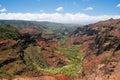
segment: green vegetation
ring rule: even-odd
[[[106,56],[102,62],[104,64],[106,64],[112,62],[116,62],[117,60],[113,58],[107,57]]]
[[[41,55],[40,49],[42,48],[40,46],[35,46],[31,44],[31,45],[29,45],[29,47],[24,51],[24,59],[26,61],[26,64],[27,66],[30,70],[36,70],[37,67],[36,67],[36,65],[42,68],[44,68],[48,66],[44,59]],[[35,64],[36,64],[36,65]]]
[[[4,77],[8,76],[12,77],[21,72],[20,74],[23,74],[24,72],[29,73],[31,71],[40,71],[44,73],[51,74],[63,74],[72,77],[72,76],[76,76],[80,75],[78,73],[80,69],[81,68],[83,55],[80,52],[79,54],[80,47],[75,45],[74,45],[69,48],[62,47],[54,48],[53,54],[55,52],[62,55],[67,57],[68,59],[68,65],[66,60],[66,65],[62,67],[51,67],[46,61],[45,56],[47,55],[43,56],[44,52],[42,52],[42,47],[37,45],[35,41],[31,35],[25,34],[24,36],[20,37],[19,37],[20,35],[17,28],[12,26],[11,25],[16,25],[23,26],[20,28],[24,28],[29,26],[31,27],[33,25],[37,25],[37,26],[38,30],[40,30],[48,32],[44,29],[48,29],[48,31],[52,32],[55,37],[55,38],[53,37],[54,42],[55,40],[61,43],[62,39],[63,39],[67,38],[70,33],[73,32],[74,29],[76,29],[76,27],[72,27],[75,25],[69,26],[63,24],[59,24],[58,27],[55,23],[53,27],[53,23],[48,26],[47,24],[47,28],[43,27],[46,25],[44,23],[43,26],[38,27],[42,23],[34,22],[27,22],[21,21],[15,24],[13,20],[10,25],[0,25],[0,40],[8,39],[12,39],[19,38],[18,43],[18,45],[14,47],[14,51],[11,46],[10,50],[11,49],[13,50],[9,51],[6,49],[4,53],[6,53],[6,55],[9,53],[11,53],[12,57],[14,58],[14,57],[18,59],[14,60],[16,61],[10,62],[6,64],[8,66],[2,65],[4,66],[0,67],[0,77]],[[54,56],[51,54],[49,54],[49,51],[45,51],[48,53],[47,56]],[[9,55],[7,56],[8,58],[9,56]],[[31,23],[32,25],[30,26]],[[25,71],[27,70],[28,72]],[[23,22],[25,23],[22,23]],[[19,25],[20,24],[22,25]],[[19,66],[20,65],[22,66]]]
[[[6,70],[4,66],[2,67],[0,67],[0,77],[2,77],[2,78],[6,76]]]
[[[6,66],[5,65],[1,67],[0,68],[0,78],[10,78],[8,79],[12,80],[13,77],[14,79],[15,74],[19,71],[20,67],[19,65],[20,65],[19,61],[14,61],[16,62],[10,63]]]
[[[18,32],[17,28],[14,27],[9,25],[0,25],[0,39],[10,39],[17,38],[19,36],[19,32]]]
[[[68,76],[78,76],[78,72],[80,69],[81,68],[83,55],[80,53],[79,54],[80,47],[76,45],[71,46],[73,47],[67,48],[59,48],[58,47],[57,52],[67,57],[70,61],[70,63],[68,65],[64,66],[61,68],[56,68],[52,70],[51,68],[51,71],[53,73],[58,74],[59,73],[64,74]]]
[[[73,31],[77,29],[77,27],[79,27],[83,25],[73,24],[64,24],[60,23],[48,22],[43,22],[29,21],[15,20],[0,20],[0,24],[9,24],[16,27],[20,29],[25,28],[33,28],[33,27],[37,29],[41,34],[42,32],[43,37],[44,35],[45,31],[46,32],[50,33],[48,32],[52,32],[54,36],[57,36],[59,39],[60,40],[65,38],[69,36]],[[57,42],[58,38],[57,41],[55,38],[52,40],[56,40]]]
[[[30,48],[28,49],[30,50],[26,49],[28,50],[24,52],[30,53],[26,55],[28,55],[26,59],[28,59],[27,62],[28,60],[29,65],[27,66],[32,66],[33,68],[37,68],[36,69],[41,71],[45,73],[54,74],[62,74],[72,77],[72,76],[76,76],[76,78],[79,74],[78,73],[80,69],[81,68],[83,55],[80,53],[78,53],[78,50],[81,48],[78,46],[73,46],[70,48],[59,48],[55,51],[69,58],[70,62],[69,64],[62,67],[59,67],[59,68],[44,66],[43,68],[43,65],[46,65],[43,58],[40,57],[40,51],[37,51],[38,52],[38,56],[37,54],[36,59],[35,57],[36,53],[35,55],[36,51],[34,50],[34,53],[32,54],[30,54],[32,49],[33,49],[34,48]],[[35,48],[34,49],[38,50],[40,50],[40,47],[33,47]],[[41,62],[42,63],[42,67],[41,64]],[[42,60],[43,62],[40,61]],[[29,57],[29,59],[27,58]],[[31,55],[31,58],[30,56]],[[38,57],[40,58],[37,58]]]
[[[58,37],[57,39],[53,38],[54,41],[61,42],[63,39],[68,38],[71,33],[73,33],[73,31],[79,26],[77,25],[78,26],[74,25],[66,24],[61,24],[57,25],[57,23],[55,26],[55,22],[52,27],[52,23],[51,25],[46,25],[49,26],[49,28],[48,26],[49,31],[53,32],[54,35]]]

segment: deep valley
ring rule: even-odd
[[[67,24],[48,22],[23,21],[21,20],[0,20],[0,80],[119,80],[120,78],[120,24],[120,19],[114,19],[110,19],[105,21],[100,21],[96,23],[92,24],[85,25],[71,24]]]

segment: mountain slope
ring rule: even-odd
[[[15,20],[0,20],[0,24],[8,24],[16,27],[20,29],[25,28],[37,28],[41,33],[47,31],[47,28],[39,23],[40,22],[29,21]]]
[[[8,24],[14,26],[19,29],[21,33],[24,33],[37,34],[41,33],[43,36],[44,37],[50,39],[54,38],[54,40],[60,40],[69,36],[69,34],[73,32],[77,27],[81,26],[82,25],[72,24],[64,24],[60,23],[48,22],[43,22],[29,21],[15,20],[0,20],[0,24]]]
[[[81,72],[81,77],[83,77],[83,80],[118,80],[120,79],[119,74],[120,76],[120,70],[118,68],[120,63],[119,58],[120,60],[120,19],[115,19],[117,20],[112,19],[108,19],[110,20],[103,21],[93,24],[87,25],[81,28],[76,29],[72,34],[71,37],[71,39],[73,39],[72,43],[74,44],[81,45],[82,48],[84,53],[83,68]]]
[[[51,25],[57,25],[53,23],[52,24],[50,23],[49,27],[47,26],[47,31],[43,36],[40,31],[39,33],[38,27],[32,27],[28,28],[28,27],[23,28],[18,31],[13,26],[9,26],[12,28],[4,28],[4,30],[6,30],[10,29],[10,32],[14,33],[14,31],[20,35],[17,38],[13,36],[12,35],[13,38],[10,37],[0,40],[0,75],[1,73],[0,78],[5,77],[9,78],[13,77],[17,75],[20,77],[24,76],[29,79],[29,76],[35,79],[38,78],[38,79],[42,79],[49,80],[50,77],[53,80],[72,80],[70,79],[77,80],[119,80],[120,78],[120,60],[120,19],[109,19],[109,20],[97,22],[98,23],[82,26],[84,27],[79,27],[74,31],[70,31],[66,38],[62,38],[61,43],[58,43],[55,39],[57,34],[57,38],[60,38],[57,33],[61,33],[65,31],[63,30],[62,32],[58,31],[60,30],[58,26],[52,27]],[[57,28],[55,31],[49,28]],[[48,25],[49,23],[45,23],[42,25]],[[48,31],[50,30],[54,32],[52,32]],[[2,34],[4,33],[3,31]]]
[[[19,77],[25,76],[26,77],[29,79],[29,77],[32,77],[34,79],[39,78],[37,79],[42,79],[47,78],[44,80],[49,80],[49,77],[52,77],[52,79],[58,80],[69,80],[71,79],[66,76],[73,77],[77,77],[78,75],[78,71],[81,66],[81,62],[82,56],[79,52],[79,46],[72,46],[68,48],[62,46],[62,45],[55,41],[52,41],[43,37],[42,37],[41,33],[38,33],[33,35],[33,33],[31,34],[29,33],[33,32],[33,30],[34,28],[28,32],[25,33],[25,34],[19,31],[16,27],[5,25],[0,25],[0,27],[4,28],[4,32],[1,32],[1,34],[4,34],[5,31],[8,31],[10,33],[14,33],[14,34],[18,33],[20,35],[16,37],[13,36],[5,38],[2,38],[0,41],[0,79],[5,78],[9,80],[10,79],[12,79],[18,76]],[[6,37],[5,34],[4,37]],[[23,28],[26,29],[28,28]],[[80,65],[77,65],[78,64]]]
[[[20,35],[17,28],[14,27],[9,25],[0,25],[0,40],[3,39],[9,39],[16,38]]]

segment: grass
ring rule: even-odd
[[[16,38],[20,35],[17,28],[14,27],[10,25],[0,25],[0,40],[5,39],[11,39]]]
[[[47,67],[47,64],[44,59],[41,55],[41,50],[40,52],[41,48],[42,47],[38,46],[29,45],[29,47],[23,52],[25,53],[24,60],[26,61],[27,67],[31,70],[35,70],[36,69],[36,65],[35,64],[37,64],[37,66],[41,67],[42,68]]]
[[[76,76],[77,77],[80,75],[78,73],[80,69],[81,68],[83,55],[80,53],[78,53],[78,50],[81,48],[78,46],[73,46],[70,48],[59,48],[55,51],[58,52],[60,54],[64,55],[69,58],[70,62],[69,64],[62,67],[57,68],[53,67],[51,67],[41,68],[38,64],[34,63],[33,64],[37,69],[43,72],[51,74],[63,74],[68,76],[71,77]]]
[[[66,75],[70,77],[75,76],[77,77],[79,75],[78,72],[80,70],[81,66],[80,64],[76,65],[74,64],[70,64],[65,66],[64,66],[60,68],[48,67],[50,68],[43,68],[45,69],[38,67],[37,69],[46,73],[51,74],[62,74]]]
[[[2,67],[0,67],[0,78],[5,78],[6,76],[6,70],[4,66]]]
[[[40,71],[44,73],[51,74],[62,74],[66,75],[70,77],[76,76],[76,77],[80,75],[78,73],[81,67],[82,63],[83,56],[80,52],[79,54],[80,47],[78,46],[73,46],[69,48],[61,47],[57,48],[56,51],[59,54],[61,54],[65,56],[70,60],[69,64],[62,67],[57,67],[59,68],[54,67],[50,67],[45,61],[43,57],[41,55],[41,47],[39,46],[29,45],[29,47],[24,50],[24,59],[26,62],[26,67],[31,71]],[[20,61],[16,61],[11,65],[15,66],[9,70],[10,75],[11,77],[15,75],[14,74],[19,70],[18,66],[19,68],[18,62]],[[4,77],[8,76],[6,74],[6,70],[4,66],[0,68],[0,77]],[[29,72],[30,71],[26,72],[29,73]]]

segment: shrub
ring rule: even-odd
[[[5,78],[6,76],[6,70],[4,66],[2,67],[0,67],[0,78]]]
[[[17,29],[17,28],[14,27],[9,25],[0,25],[0,39],[11,39],[16,38],[20,35]]]
[[[47,73],[52,74],[63,74],[68,76],[71,77],[76,76],[77,77],[80,75],[78,73],[82,65],[82,62],[83,56],[80,52],[79,54],[78,51],[80,48],[79,46],[73,46],[70,48],[59,48],[58,47],[57,52],[69,58],[70,62],[69,64],[62,67],[56,68],[53,67],[45,68],[44,69],[40,67],[38,67],[38,70],[40,70]]]
[[[26,62],[27,67],[31,70],[34,70],[38,68],[39,67],[44,68],[48,66],[44,59],[41,55],[41,51],[40,53],[41,47],[39,46],[35,46],[31,44],[32,45],[28,45],[30,46],[24,51],[24,59]]]

